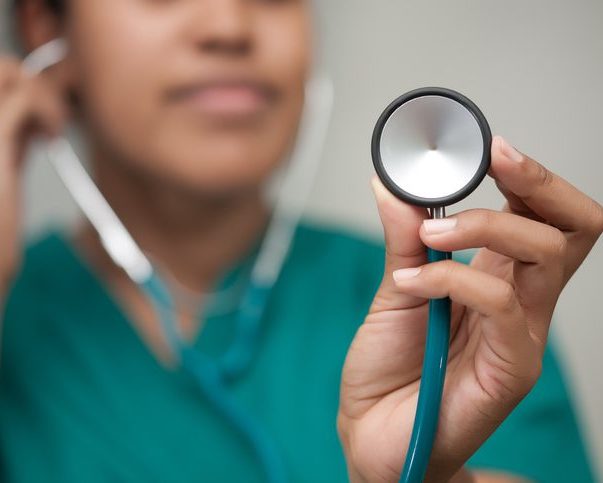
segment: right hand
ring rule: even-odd
[[[428,299],[449,296],[452,302],[450,351],[436,437],[424,482],[472,481],[468,471],[459,471],[535,384],[539,376],[554,307],[565,285],[582,263],[603,231],[603,207],[563,179],[496,136],[492,143],[490,175],[507,201],[502,211],[476,209],[464,211],[440,220],[429,220],[425,209],[409,205],[396,198],[376,178],[374,185],[380,216],[384,226],[386,251],[385,275],[364,323],[358,330],[349,350],[343,371],[338,426],[348,464],[351,481],[392,482],[399,480],[412,430],[419,390],[425,342]],[[479,248],[469,266],[449,260],[427,263],[424,245],[445,252],[471,248]]]
[[[18,59],[0,56],[0,301],[2,300],[20,264],[20,182],[25,148],[30,138],[35,135],[55,136],[62,130],[66,117],[66,107],[62,101],[58,86],[44,75],[29,78]]]

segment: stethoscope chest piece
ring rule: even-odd
[[[477,187],[486,174],[490,164],[491,131],[483,114],[471,100],[456,91],[439,87],[426,87],[407,92],[393,101],[385,110],[377,121],[372,138],[372,156],[375,169],[382,182],[394,195],[411,204],[433,208],[447,206],[462,200]]]
[[[463,95],[453,90],[436,87],[428,87],[410,91],[394,100],[377,120],[372,139],[372,156],[375,169],[383,184],[396,196],[407,203],[430,208],[432,219],[445,217],[445,207],[461,200],[471,193],[484,178],[490,165],[491,132],[485,117],[475,104]],[[451,302],[448,297],[430,299],[424,359],[414,424],[400,481],[404,483],[418,483],[424,480],[436,434],[439,412],[443,391],[450,336]],[[452,253],[426,248],[427,261],[435,263],[449,260]]]

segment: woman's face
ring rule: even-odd
[[[144,175],[208,194],[223,195],[260,184],[287,153],[294,138],[303,103],[303,88],[310,63],[311,33],[309,5],[304,0],[69,0],[65,33],[71,48],[70,67],[92,141],[111,157]]]

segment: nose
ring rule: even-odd
[[[194,41],[200,48],[207,52],[232,56],[245,56],[252,50],[252,18],[248,0],[204,0],[196,2],[197,9],[195,14],[190,16],[190,31]]]

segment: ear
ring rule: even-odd
[[[17,33],[22,46],[25,51],[29,52],[55,38],[59,37],[62,33],[62,20],[57,13],[50,7],[48,2],[44,0],[19,0],[16,7],[17,23],[18,28]]]
[[[16,10],[19,39],[25,52],[28,53],[54,39],[64,35],[64,18],[53,8],[48,0],[18,0]],[[73,68],[69,56],[65,61],[47,70],[44,75],[59,88],[73,103],[76,82]]]

